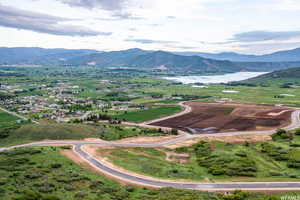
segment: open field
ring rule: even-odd
[[[25,125],[9,132],[8,137],[0,139],[0,146],[7,146],[26,143],[43,140],[79,140],[87,138],[100,138],[106,140],[118,140],[120,139],[138,136],[159,136],[163,135],[163,134],[151,129],[143,129],[135,127],[131,127],[114,125],[98,125],[70,124],[49,124],[29,125]]]
[[[5,112],[0,111],[0,128],[4,128],[12,125],[16,123],[16,120],[20,119],[19,118],[15,116],[9,114]]]
[[[115,165],[122,168],[139,174],[158,178],[196,181],[211,182],[241,182],[248,181],[252,182],[277,181],[300,181],[299,170],[299,149],[298,145],[300,141],[300,135],[295,135],[293,139],[292,146],[288,138],[281,139],[271,142],[263,142],[239,144],[212,141],[206,142],[200,142],[195,145],[173,149],[159,148],[122,148],[118,147],[110,148],[99,148],[97,156],[106,159]]]
[[[240,131],[257,130],[262,130],[278,128],[287,125],[290,121],[291,109],[282,108],[278,107],[266,106],[244,105],[232,104],[223,104],[205,103],[189,102],[188,105],[192,107],[192,112],[178,117],[172,118],[154,123],[152,125],[162,126],[180,129],[181,130],[188,131],[191,133],[202,133],[207,132],[202,129],[213,127],[215,128],[214,132]]]
[[[179,106],[155,106],[145,110],[131,111],[127,112],[123,114],[118,115],[114,115],[113,117],[120,120],[135,122],[143,122],[152,120],[164,117],[170,115],[172,115],[181,111],[182,111],[182,108]]]
[[[189,200],[228,200],[229,197],[221,194],[196,191],[167,188],[154,190],[152,189],[140,188],[132,186],[123,186],[98,174],[85,170],[89,167],[77,161],[76,164],[64,156],[70,157],[70,151],[65,147],[37,147],[33,148],[26,148],[0,153],[0,191],[1,199],[10,200],[10,199],[19,200],[31,199],[38,200],[70,200],[79,199],[94,200],[98,199],[111,200],[138,200],[142,199],[149,200],[182,200],[182,198]],[[269,195],[241,192],[236,192],[230,196],[233,199],[238,199],[241,195],[244,200],[254,200],[258,198],[262,200],[269,200]],[[283,193],[272,196],[274,200],[279,200],[281,196],[288,195],[297,195],[297,193]]]
[[[223,98],[227,98],[232,99],[234,103],[253,104],[283,104],[291,106],[299,106],[300,90],[296,88],[282,88],[276,85],[271,85],[267,87],[261,86],[252,87],[246,86],[230,86],[218,84],[213,84],[208,86],[208,88],[194,88],[190,85],[175,85],[163,86],[145,87],[140,90],[147,92],[153,92],[158,93],[164,95],[189,95],[198,96],[198,100],[202,102],[214,102],[215,99]],[[239,92],[237,93],[223,93],[222,90],[234,90]],[[285,96],[278,98],[282,94],[290,94],[295,96]],[[283,80],[282,84],[285,82]]]

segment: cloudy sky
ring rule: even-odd
[[[141,48],[151,50],[186,51],[216,52],[231,51],[252,54],[261,54],[300,47],[300,0],[189,0],[64,0],[0,0],[0,46],[15,47],[23,46],[28,47],[60,48],[110,50],[117,50],[133,48]]]

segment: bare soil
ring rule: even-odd
[[[127,138],[115,141],[115,142],[126,143],[138,143],[149,144],[161,142],[169,140],[173,138],[179,137],[177,136],[164,136],[152,137],[148,137],[138,136],[140,137],[135,137]]]
[[[217,136],[212,136],[200,138],[195,138],[187,140],[175,144],[164,146],[168,148],[174,149],[179,147],[190,146],[194,144],[198,143],[201,141],[216,141],[229,143],[236,144],[244,144],[245,142],[254,143],[270,141],[272,141],[272,139],[270,135],[248,135],[250,136],[245,135],[242,135],[238,136],[221,136],[223,137]]]
[[[191,112],[180,116],[168,119],[154,123],[151,125],[159,126],[163,126],[167,127],[174,128],[192,133],[192,132],[186,128],[199,129],[203,129],[213,127],[218,129],[214,132],[248,131],[259,130],[267,130],[271,129],[278,128],[288,125],[290,121],[291,114],[293,110],[289,108],[281,108],[273,106],[247,105],[231,104],[209,103],[187,102],[186,104],[192,108]]]

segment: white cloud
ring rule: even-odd
[[[31,46],[52,47],[85,48],[115,50],[135,47],[149,49],[159,49],[173,51],[186,50],[216,52],[225,51],[254,52],[265,52],[264,48],[256,48],[259,44],[268,46],[264,43],[267,39],[269,45],[275,44],[270,49],[275,50],[277,46],[279,49],[292,47],[291,43],[298,44],[300,39],[294,37],[300,30],[300,11],[300,0],[253,0],[249,1],[241,0],[183,0],[179,1],[171,0],[30,0],[0,0],[3,5],[50,16],[56,16],[61,19],[75,18],[79,20],[53,22],[48,26],[41,26],[43,29],[36,33],[27,30],[34,29],[27,23],[26,30],[19,30],[8,28],[0,28],[0,37],[8,39],[0,42],[1,46]],[[85,27],[89,30],[105,32],[113,32],[114,34],[108,37],[99,36],[87,37],[75,37],[75,43],[74,38],[57,35],[42,34],[53,29],[70,29],[70,27]],[[41,17],[34,17],[31,25],[41,21]],[[10,22],[3,18],[2,24]],[[82,30],[75,28],[75,32]],[[265,30],[263,33],[256,30]],[[170,45],[170,41],[175,42]]]

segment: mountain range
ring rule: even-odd
[[[226,52],[218,53],[214,54],[214,53],[193,52],[172,52],[179,55],[190,56],[200,56],[206,58],[214,59],[219,60],[228,60],[238,62],[293,62],[300,61],[300,47],[295,49],[283,51],[279,51],[274,53],[262,55],[250,55],[240,54],[233,52]]]
[[[61,49],[48,49],[33,47],[16,47],[14,48],[0,47],[0,64],[6,64],[10,65],[15,64],[46,64],[53,63],[53,64],[61,62],[71,58],[90,54],[95,53],[99,53],[99,51],[82,49],[77,50]]]
[[[22,64],[43,65],[58,65],[85,66],[87,65],[99,67],[112,67],[133,68],[149,70],[164,70],[181,71],[195,73],[214,72],[227,72],[250,71],[272,71],[300,66],[300,48],[287,51],[283,51],[261,56],[247,55],[232,53],[213,54],[205,53],[192,53],[157,51],[148,51],[140,49],[132,49],[119,51],[103,52],[92,50],[80,49],[82,50],[58,49],[29,48],[21,47],[19,48],[0,48],[0,65],[18,65]]]

